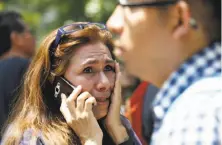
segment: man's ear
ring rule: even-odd
[[[10,36],[11,40],[11,44],[12,46],[15,45],[16,45],[16,46],[21,44],[22,42],[21,36],[19,35],[22,35],[16,32],[12,32]]]
[[[184,1],[179,1],[177,4],[176,8],[178,13],[178,20],[177,24],[178,23],[173,32],[173,36],[175,39],[179,39],[185,35],[188,31],[190,27],[190,21],[191,19],[189,5]]]

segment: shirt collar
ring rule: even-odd
[[[172,103],[177,99],[179,95],[183,93],[189,86],[197,80],[206,77],[212,76],[218,73],[221,73],[221,44],[219,43],[213,43],[213,44],[197,53],[190,58],[181,65],[177,71],[173,72],[169,78],[165,82],[160,90],[156,96],[156,97],[153,104],[154,106],[155,121],[154,126],[154,131],[158,129],[160,127],[162,120],[167,112]]]

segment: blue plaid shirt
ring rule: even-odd
[[[210,46],[202,50],[193,56],[180,66],[178,70],[172,74],[169,78],[163,85],[156,97],[153,104],[153,109],[155,118],[154,121],[154,130],[152,135],[151,144],[154,145],[222,145],[222,124],[221,126],[222,119],[222,87],[221,64],[221,43],[215,43]]]

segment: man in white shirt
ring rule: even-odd
[[[107,24],[110,30],[117,35],[115,54],[123,59],[127,70],[142,79],[150,82],[159,87],[160,89],[154,100],[152,109],[153,115],[152,120],[146,123],[153,125],[152,134],[148,135],[147,143],[151,140],[151,144],[158,145],[221,145],[222,98],[221,61],[221,5],[219,0],[125,0],[119,0],[119,4],[108,21]]]

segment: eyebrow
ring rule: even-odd
[[[82,65],[95,64],[99,63],[99,60],[93,59],[89,59],[85,61],[82,63]],[[109,59],[108,59],[104,62],[107,63],[114,63],[116,61]]]

